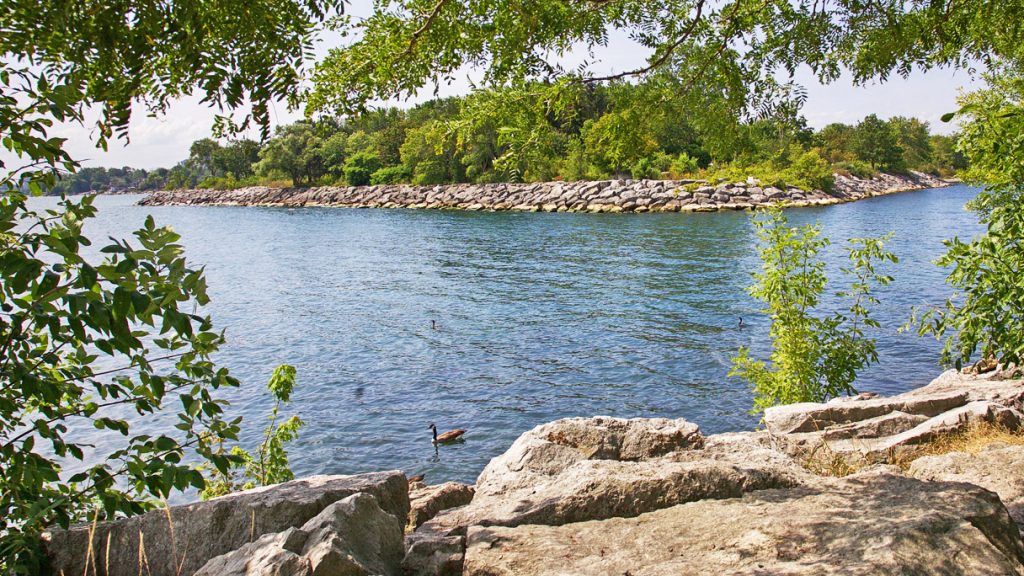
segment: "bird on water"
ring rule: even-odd
[[[428,428],[433,431],[433,440],[432,442],[434,445],[451,443],[460,440],[467,430],[463,429],[455,429],[439,434],[438,434],[436,425],[432,422]]]
[[[738,326],[739,328],[743,328],[745,326],[744,321],[742,317],[739,317],[739,321]]]

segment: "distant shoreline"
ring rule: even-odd
[[[781,203],[797,207],[832,205],[891,193],[949,186],[951,182],[924,173],[912,172],[906,175],[880,174],[870,180],[836,174],[834,190],[829,192],[763,185],[752,177],[743,182],[727,182],[715,184],[700,180],[616,180],[565,182],[439,185],[434,186],[390,185],[351,187],[276,188],[256,186],[230,190],[190,189],[156,192],[139,201],[140,205],[307,207],[446,209],[477,211],[581,212],[598,213],[633,212],[707,212],[725,210],[740,210]]]

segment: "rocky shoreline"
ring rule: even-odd
[[[502,576],[524,574],[650,574],[955,574],[988,575],[1024,574],[1024,551],[1019,528],[1024,522],[1024,442],[993,442],[968,452],[926,452],[932,442],[984,426],[1006,433],[1024,426],[1024,381],[998,373],[978,376],[950,371],[922,388],[889,398],[867,393],[822,404],[796,404],[767,410],[764,431],[704,435],[695,424],[679,419],[568,418],[545,424],[523,434],[505,453],[489,462],[474,486],[412,484],[398,471],[348,476],[318,476],[117,521],[53,531],[44,542],[56,574],[244,576],[303,576],[349,574]]]
[[[156,192],[140,201],[140,205],[245,206],[446,209],[502,211],[587,212],[704,212],[722,210],[741,210],[783,202],[791,206],[821,206],[853,201],[869,197],[905,191],[948,186],[949,182],[924,173],[914,172],[907,175],[880,174],[870,180],[837,174],[832,192],[766,185],[752,178],[744,182],[726,182],[715,184],[700,180],[620,180],[534,183],[462,184],[432,186],[388,185],[353,187],[276,188],[252,187],[229,190],[196,189]]]

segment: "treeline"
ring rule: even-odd
[[[651,178],[743,178],[747,176],[809,188],[829,189],[834,171],[868,178],[877,172],[921,171],[948,177],[966,166],[951,137],[931,134],[927,123],[914,118],[895,117],[886,121],[872,114],[855,125],[831,124],[815,132],[799,112],[802,100],[786,100],[744,116],[730,110],[726,99],[695,100],[678,98],[663,86],[623,83],[574,89],[552,102],[550,90],[533,93],[528,89],[480,91],[467,96],[434,100],[408,109],[385,108],[342,119],[327,118],[281,126],[263,146],[247,139],[223,144],[208,138],[193,143],[189,158],[170,169],[144,173],[139,189],[195,187],[230,188],[256,184],[284,186],[389,184],[393,183],[432,184],[476,182],[604,179],[614,177]],[[76,174],[66,180],[68,191],[83,191]],[[94,191],[98,182],[94,174],[88,182]]]

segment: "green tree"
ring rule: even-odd
[[[889,119],[889,125],[896,134],[897,142],[902,152],[902,164],[908,168],[918,170],[930,168],[933,161],[933,155],[928,124],[915,118],[897,116]]]
[[[920,335],[931,334],[945,342],[941,361],[959,368],[972,360],[976,353],[983,359],[994,359],[1006,366],[1011,364],[1024,365],[1024,208],[1024,80],[1017,67],[1007,67],[989,76],[990,87],[962,97],[960,113],[963,117],[960,149],[968,158],[971,168],[963,174],[967,181],[986,186],[971,204],[986,227],[986,233],[968,242],[955,238],[946,242],[947,251],[936,263],[950,270],[947,280],[957,292],[940,307],[925,310],[919,318],[912,318],[911,324],[917,322]]]
[[[186,161],[186,164],[196,178],[201,179],[207,176],[217,176],[222,175],[217,173],[215,163],[215,157],[221,148],[220,144],[215,140],[211,138],[203,138],[192,143],[189,150],[189,157]]]
[[[892,280],[875,269],[878,262],[897,262],[897,257],[883,248],[887,237],[851,239],[846,249],[851,264],[841,271],[851,278],[850,289],[836,295],[849,299],[848,309],[827,314],[817,309],[828,282],[824,263],[819,254],[830,242],[822,237],[820,224],[792,228],[781,209],[775,208],[755,215],[753,222],[760,244],[761,271],[754,274],[755,283],[749,290],[751,295],[768,305],[764,312],[770,316],[772,347],[769,364],[753,358],[748,348],[741,348],[728,375],[743,377],[754,389],[754,411],[758,412],[775,405],[802,402],[822,402],[837,395],[856,392],[853,386],[858,371],[877,360],[876,341],[865,334],[865,329],[880,326],[871,316],[869,306],[878,302],[871,294],[872,286],[884,286]]]
[[[456,155],[455,137],[440,122],[432,121],[408,131],[406,140],[401,147],[401,155],[403,164],[412,177],[412,183],[421,185],[460,181],[462,165]]]
[[[872,114],[864,118],[854,129],[852,140],[852,148],[859,159],[870,164],[873,168],[885,171],[899,171],[905,168],[903,161],[903,150],[898,141],[897,136],[889,124]]]
[[[301,186],[313,184],[327,172],[321,150],[322,140],[313,125],[308,122],[297,122],[278,128],[274,138],[267,142],[259,153],[260,160],[256,166],[256,172],[264,176],[279,172],[292,179],[294,186]]]
[[[213,173],[218,176],[231,175],[236,178],[240,179],[254,175],[253,166],[259,159],[260,144],[250,139],[239,139],[229,142],[213,153]]]
[[[362,186],[370,184],[372,175],[381,168],[381,163],[379,158],[375,152],[368,150],[363,150],[350,156],[346,161],[344,169],[344,176],[349,185],[354,186]]]
[[[828,162],[833,163],[850,161],[855,159],[855,154],[853,150],[853,143],[854,127],[841,123],[833,123],[826,126],[815,134],[815,143],[820,148],[821,154]]]
[[[654,154],[658,149],[657,142],[652,132],[642,109],[632,107],[625,110],[610,112],[600,117],[597,121],[589,122],[584,126],[583,133],[584,144],[592,162],[600,169],[608,173],[622,174],[627,172],[641,160]]]

